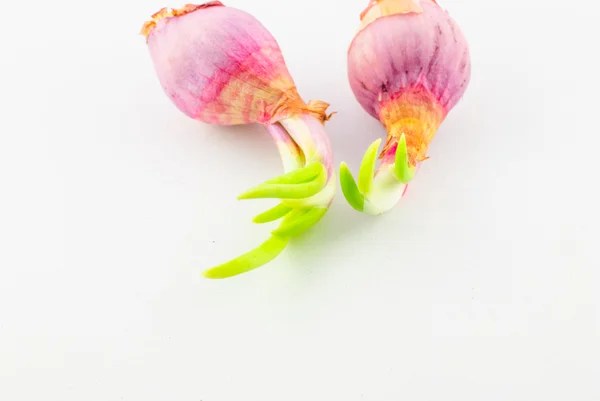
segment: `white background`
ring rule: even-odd
[[[208,281],[199,272],[250,249],[266,238],[270,227],[252,225],[251,217],[274,203],[267,201],[236,201],[236,194],[283,171],[277,151],[262,127],[214,128],[188,119],[171,104],[158,85],[143,37],[138,35],[142,23],[162,6],[182,6],[159,1],[43,2],[38,0],[5,8],[0,29],[0,186],[0,400],[89,401],[338,401],[600,401],[600,279],[598,255],[599,115],[598,6],[594,2],[439,0],[462,27],[471,45],[473,76],[466,96],[448,117],[432,143],[427,161],[399,206],[378,219],[352,211],[339,191],[333,206],[321,223],[268,266],[231,280]],[[276,37],[303,98],[327,100],[338,113],[327,125],[338,165],[344,159],[355,172],[366,147],[385,130],[362,110],[351,94],[346,76],[346,52],[367,0],[278,0],[229,0],[227,4],[253,13]]]

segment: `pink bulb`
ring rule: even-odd
[[[348,74],[351,88],[362,107],[371,115],[381,121],[388,130],[388,135],[392,129],[406,130],[409,153],[414,162],[425,160],[427,147],[439,125],[464,94],[470,79],[471,69],[469,47],[459,27],[443,9],[431,0],[375,0],[363,14],[363,24],[368,21],[356,35],[348,51]],[[394,124],[407,118],[402,127],[394,128]],[[387,141],[398,142],[394,135]],[[376,18],[370,20],[370,14],[376,14]]]
[[[188,5],[179,10],[163,9],[153,15],[153,19],[144,25],[142,33],[147,36],[148,48],[160,83],[165,92],[178,108],[188,116],[207,123],[226,125],[253,123],[271,124],[296,112],[308,111],[325,118],[323,104],[307,106],[300,98],[276,40],[256,18],[243,11],[225,6],[218,0],[201,5]]]
[[[362,188],[354,183],[347,166],[343,165],[342,188],[346,197],[355,209],[373,214],[381,214],[391,209],[406,192],[405,186],[413,179],[421,163],[428,159],[427,153],[429,145],[443,121],[464,94],[470,80],[471,69],[469,47],[458,25],[434,0],[372,0],[361,16],[361,24],[348,50],[348,77],[351,88],[358,102],[373,117],[379,120],[386,129],[387,137],[380,157],[381,163],[375,172],[374,183],[370,185],[363,174]],[[367,153],[361,168],[365,173],[372,163],[379,145],[374,143]]]

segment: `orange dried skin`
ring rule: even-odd
[[[216,6],[224,6],[224,4],[219,1],[211,1],[200,5],[187,4],[181,8],[177,9],[169,8],[166,7],[161,9],[157,12],[152,15],[150,20],[145,22],[142,27],[140,34],[141,34],[147,37],[153,28],[156,26],[159,21],[169,18],[175,17],[182,16],[197,10],[200,9]]]
[[[427,159],[427,149],[434,136],[445,117],[446,113],[442,107],[435,99],[431,93],[422,88],[416,88],[400,93],[398,97],[389,100],[383,104],[380,110],[380,120],[387,130],[387,140],[380,157],[385,162],[393,162],[395,155],[395,148],[402,135],[405,135],[410,165],[414,167],[419,163]]]
[[[360,29],[362,29],[378,18],[396,14],[419,13],[424,12],[420,5],[420,0],[372,0],[368,7],[360,14],[361,24]]]

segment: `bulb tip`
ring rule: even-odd
[[[187,4],[181,8],[176,9],[172,8],[164,7],[155,13],[151,15],[151,19],[144,23],[140,31],[140,35],[147,37],[160,21],[175,17],[183,16],[199,9],[207,8],[215,6],[225,6],[221,1],[210,1],[201,5]]]

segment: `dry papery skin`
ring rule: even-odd
[[[361,24],[359,31],[375,20],[381,17],[397,14],[422,13],[423,9],[420,4],[420,0],[372,0],[368,7],[360,14]],[[424,0],[432,2],[437,5],[436,0]]]
[[[155,13],[151,16],[151,20],[145,22],[142,27],[140,34],[144,35],[147,38],[151,31],[157,24],[159,21],[169,19],[167,18],[182,16],[197,10],[217,6],[224,6],[223,2],[217,1],[212,1],[201,5],[187,4],[181,8],[177,9],[164,7]]]

